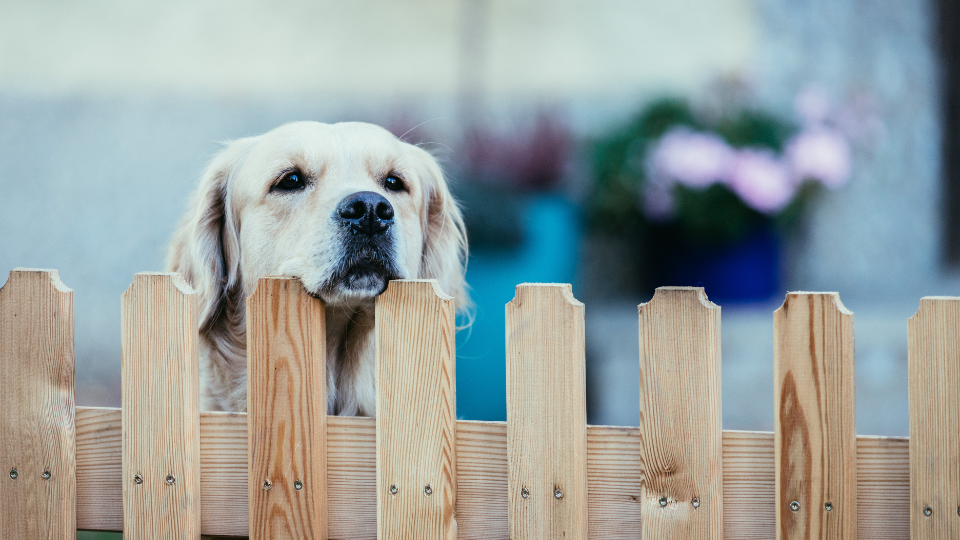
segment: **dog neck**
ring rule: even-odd
[[[355,416],[375,416],[375,381],[376,363],[375,358],[374,303],[359,307],[327,306],[325,310],[327,349],[327,390],[328,414]]]

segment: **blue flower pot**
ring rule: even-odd
[[[683,246],[673,251],[667,274],[668,285],[685,286],[703,286],[710,300],[719,303],[754,303],[767,301],[781,293],[781,247],[779,238],[771,229],[762,229],[739,241],[725,245],[702,247]]]

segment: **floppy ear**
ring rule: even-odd
[[[250,138],[233,141],[213,159],[201,179],[199,187],[192,197],[187,215],[174,235],[169,249],[167,266],[169,271],[180,272],[198,294],[200,333],[220,347],[243,349],[245,342],[245,310],[243,284],[240,271],[239,224],[230,203],[230,180],[242,162],[254,140]]]
[[[469,310],[471,303],[467,285],[465,281],[466,263],[468,256],[468,247],[465,227],[460,208],[451,193],[439,165],[432,155],[419,147],[411,146],[419,164],[419,175],[423,182],[424,202],[425,213],[421,217],[424,242],[419,277],[437,279],[443,291],[455,298],[458,311]]]

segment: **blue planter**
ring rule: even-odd
[[[506,252],[472,252],[468,267],[467,279],[476,308],[474,321],[471,327],[460,331],[457,336],[457,416],[462,419],[496,421],[506,420],[506,382],[505,305],[513,299],[516,285],[526,282],[572,283],[576,269],[580,234],[579,219],[575,206],[559,197],[541,196],[525,200],[524,240],[519,249]]]
[[[772,230],[763,229],[738,242],[727,245],[696,249],[686,246],[674,251],[667,277],[670,285],[687,286],[703,286],[709,299],[718,303],[751,303],[768,301],[781,292],[781,254],[780,239]]]

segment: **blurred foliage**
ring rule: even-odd
[[[587,205],[588,225],[592,231],[606,234],[646,236],[664,236],[691,244],[712,244],[736,242],[761,227],[787,227],[797,221],[805,206],[817,189],[811,185],[803,186],[788,207],[772,217],[752,209],[726,186],[718,183],[700,191],[677,184],[674,193],[676,205],[674,218],[667,223],[654,223],[642,213],[641,195],[646,176],[644,161],[653,144],[672,127],[685,126],[697,131],[709,131],[717,134],[733,147],[761,147],[781,152],[786,141],[795,130],[793,125],[765,112],[747,109],[721,113],[713,122],[697,115],[688,102],[678,98],[664,98],[651,103],[626,125],[593,142],[592,163],[595,183]]]
[[[574,137],[560,114],[550,110],[541,110],[526,123],[520,122],[501,129],[478,125],[467,129],[458,161],[454,166],[456,181],[451,185],[454,194],[462,206],[470,248],[483,251],[504,251],[518,248],[524,240],[524,201],[532,194],[556,190],[569,164]]]
[[[497,182],[488,182],[467,177],[453,185],[455,195],[461,206],[467,231],[470,249],[487,251],[510,250],[519,247],[523,240],[523,225],[522,218],[523,202],[519,195]]]

